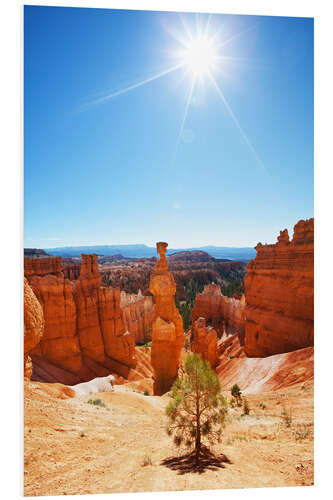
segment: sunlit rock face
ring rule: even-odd
[[[302,348],[313,346],[314,338],[313,334],[314,264],[314,219],[299,221],[294,227],[293,239],[289,241],[288,230],[281,231],[276,244],[263,245],[259,242],[256,248],[258,256],[248,264],[245,280],[246,312],[245,343],[245,351],[249,357],[260,357],[287,352]]]
[[[172,275],[168,271],[168,265],[165,255],[167,251],[167,243],[159,242],[157,248],[160,258],[155,267],[150,280],[150,292],[154,295],[155,301],[155,318],[152,327],[152,339],[151,360],[154,371],[154,394],[161,395],[168,391],[177,377],[179,366],[181,350],[184,344],[183,325],[181,316],[175,304],[176,285]]]
[[[193,339],[192,348],[193,352],[197,353],[201,355],[202,359],[209,362],[211,367],[215,368],[218,359],[217,346],[218,337],[216,331],[211,327],[206,325],[206,320],[202,317],[197,319],[194,323],[193,328]]]
[[[227,297],[221,294],[221,290],[219,285],[213,283],[205,286],[203,292],[197,295],[195,301],[192,313],[192,322],[193,326],[197,319],[201,317],[206,319],[206,324],[212,326],[217,332],[219,337],[226,335],[232,335],[238,333],[243,338],[245,327],[245,298],[243,295],[241,299],[231,298]]]
[[[44,332],[44,320],[43,311],[41,306],[33,291],[29,285],[27,279],[24,277],[24,377],[30,378],[32,374],[32,363],[29,354],[34,347],[40,342]]]
[[[62,270],[62,259],[59,257],[49,257],[51,258],[33,259],[25,259],[24,266],[24,271],[30,285],[43,309],[45,324],[44,335],[38,347],[34,349],[34,353],[44,357],[56,365],[75,372],[81,368],[82,360],[81,352],[77,330],[77,312],[73,294],[73,285],[69,280],[65,279]]]
[[[97,255],[82,255],[79,278],[74,282],[65,278],[61,258],[55,257],[44,259],[25,259],[25,273],[30,285],[43,309],[45,321],[44,335],[38,346],[34,348],[32,353],[45,368],[43,360],[50,362],[54,366],[78,375],[80,379],[89,379],[88,367],[93,370],[95,374],[103,376],[116,366],[121,373],[125,374],[136,365],[134,335],[126,331],[120,308],[120,293],[119,289],[101,287],[101,278],[97,264]],[[40,372],[41,378],[46,378],[47,374]]]
[[[154,318],[155,311],[154,309],[153,298],[150,296],[143,296],[140,290],[139,290],[138,294],[130,294],[123,291],[120,292],[120,306],[125,327],[128,331],[134,335],[135,341],[137,343],[142,344],[151,340],[152,330],[152,325]]]

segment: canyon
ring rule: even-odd
[[[25,383],[25,494],[73,494],[190,489],[262,486],[289,486],[313,484],[313,381],[314,377],[313,318],[313,248],[314,220],[310,219],[296,223],[291,241],[286,230],[281,231],[276,244],[256,246],[257,256],[247,265],[244,294],[223,295],[224,280],[239,279],[244,268],[242,264],[212,260],[199,253],[171,255],[166,258],[167,242],[157,242],[158,258],[131,261],[117,256],[111,261],[95,255],[82,255],[81,259],[38,256],[26,258],[24,286],[25,310],[24,351]],[[181,373],[182,362],[194,351],[209,362],[219,377],[223,393],[229,403],[228,422],[222,444],[214,448],[227,460],[214,471],[208,467],[201,475],[187,469],[185,475],[177,473],[185,463],[164,432],[165,413],[170,387]],[[115,391],[98,393],[102,406],[94,407],[85,395],[78,395],[71,386],[100,377],[107,377],[111,372],[115,378]],[[190,328],[184,331],[183,322],[175,301],[187,294],[187,280],[201,275],[202,281],[209,280],[195,296]],[[231,404],[230,389],[236,382],[249,403],[252,412],[247,416]],[[105,276],[120,276],[124,269],[121,289],[110,280],[105,287]],[[147,454],[152,462],[146,466],[137,466]],[[286,416],[292,410],[292,421],[285,426]],[[59,452],[59,442],[66,451],[66,456]],[[35,458],[36,445],[40,447],[40,454]],[[223,266],[223,276],[216,270]]]
[[[240,261],[231,261],[215,259],[204,251],[189,251],[176,253],[168,256],[168,260],[169,270],[172,274],[176,284],[176,298],[181,301],[186,300],[186,289],[191,282],[194,282],[203,288],[204,285],[209,284],[213,281],[223,286],[227,287],[236,280],[242,283],[245,273],[245,264]],[[99,263],[99,268],[103,278],[103,284],[107,286],[118,287],[127,293],[133,293],[137,294],[140,289],[144,296],[149,295],[149,290],[150,276],[157,261],[156,257],[137,259],[127,259],[121,256],[105,257],[101,255],[98,259]]]

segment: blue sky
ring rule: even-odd
[[[209,245],[254,246],[258,241],[273,243],[281,229],[288,228],[290,234],[298,219],[313,217],[313,19],[251,16],[203,15],[137,11],[42,7],[24,7],[24,198],[25,246],[42,248],[71,245],[145,243],[151,245],[160,240],[168,241],[172,248]],[[209,18],[208,37],[217,33],[218,53],[222,58],[211,72],[229,105],[228,110],[208,75],[195,83],[183,128],[182,124],[193,75],[183,67],[112,98],[103,98],[160,74],[180,62],[175,56],[188,29],[195,39],[198,27],[205,27]]]

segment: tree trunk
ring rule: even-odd
[[[195,449],[196,453],[195,458],[196,465],[198,465],[201,448],[201,438],[200,425],[197,425],[197,429],[195,445]]]

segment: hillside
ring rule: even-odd
[[[25,382],[25,419],[24,492],[26,496],[153,491],[188,490],[309,485],[313,484],[313,386],[311,382],[272,392],[248,396],[251,411],[249,416],[241,417],[242,409],[230,409],[222,444],[215,447],[214,454],[207,455],[200,468],[196,470],[190,457],[181,457],[164,430],[166,419],[164,409],[169,397],[147,396],[133,391],[125,385],[117,386],[114,393],[103,393],[93,396],[101,399],[106,406],[102,407],[89,404],[87,396],[65,399],[60,389],[52,387],[60,384],[42,384]],[[292,427],[286,426],[281,416],[284,405],[293,411]]]

